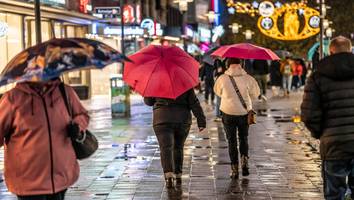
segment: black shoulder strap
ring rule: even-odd
[[[62,96],[64,100],[65,105],[67,109],[69,115],[72,120],[72,114],[69,103],[68,98],[66,94],[65,86],[63,82],[61,82],[59,86],[60,91]]]
[[[229,75],[229,77],[236,92],[241,102],[241,103],[246,110],[247,110],[247,106],[237,86],[236,82],[233,77]]]

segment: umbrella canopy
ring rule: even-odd
[[[269,49],[257,46],[252,44],[246,43],[238,43],[240,44],[227,45],[220,48],[211,54],[213,56],[225,58],[233,58],[248,59],[269,60],[280,60],[280,58],[273,52]]]
[[[220,46],[216,47],[215,47],[211,49],[203,55],[202,61],[210,65],[214,65],[214,60],[211,56],[211,54],[217,50]]]
[[[190,56],[177,46],[165,46],[151,45],[128,57],[133,62],[126,62],[123,76],[123,80],[137,92],[146,97],[157,97],[175,99],[186,91],[196,86],[199,81],[198,77],[199,73],[199,63],[194,58]]]
[[[98,68],[102,68],[115,62],[119,62],[127,59],[125,56],[107,45],[98,41],[82,38],[68,38],[64,39],[53,39],[29,48],[20,53],[11,60],[0,74],[0,86],[15,82],[26,81],[46,81],[59,76],[64,72],[85,68],[90,68],[94,67]]]
[[[311,61],[315,52],[319,50],[320,43],[318,42],[316,42],[309,50],[307,54],[307,59]],[[323,50],[324,56],[330,55],[329,54],[329,42],[330,44],[329,40],[324,40],[323,46]]]
[[[274,52],[278,57],[283,59],[287,57],[291,57],[292,55],[292,53],[288,51],[284,50],[275,50]]]

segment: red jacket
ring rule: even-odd
[[[4,172],[6,184],[10,192],[19,195],[29,195],[50,194],[59,192],[66,189],[70,186],[75,183],[79,175],[79,166],[70,139],[67,134],[66,128],[70,119],[58,86],[61,81],[52,81],[47,86],[47,91],[41,96],[36,92],[26,83],[19,83],[15,88],[4,94],[0,102],[0,138],[0,146],[4,145],[5,153],[5,167]],[[89,119],[88,113],[81,104],[72,87],[66,86],[66,91],[73,109],[74,122],[77,122],[82,130],[86,129],[88,125]]]

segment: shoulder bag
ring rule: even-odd
[[[81,139],[74,139],[70,137],[72,141],[72,143],[77,159],[81,160],[87,158],[93,154],[98,148],[98,143],[97,139],[90,131],[86,130],[85,132],[81,133],[83,135]],[[64,83],[61,83],[59,86],[60,91],[64,100],[65,105],[69,114],[71,121],[69,125],[68,124],[68,130],[74,130],[76,129],[74,128],[69,128],[71,126],[75,126],[74,122],[73,121],[73,116],[72,111],[69,104],[68,98],[66,94]],[[79,135],[78,133],[74,133],[72,134]],[[68,133],[68,135],[73,135],[69,133]],[[77,128],[76,130],[79,131]]]
[[[248,111],[247,106],[240,92],[236,83],[236,82],[233,77],[229,75],[230,81],[231,81],[234,88],[240,100],[242,105],[248,112],[247,119],[247,121],[249,125],[257,123],[256,122],[256,112],[254,110],[250,110]]]

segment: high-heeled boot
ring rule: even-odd
[[[238,179],[239,177],[238,164],[232,164],[231,167],[231,173],[230,177],[233,179]]]
[[[169,173],[165,173],[165,178],[166,188],[170,188],[174,187],[174,174],[171,172],[167,172]]]
[[[241,161],[242,175],[244,176],[248,176],[250,174],[249,171],[249,166],[248,162],[249,158],[246,156],[241,156]]]

